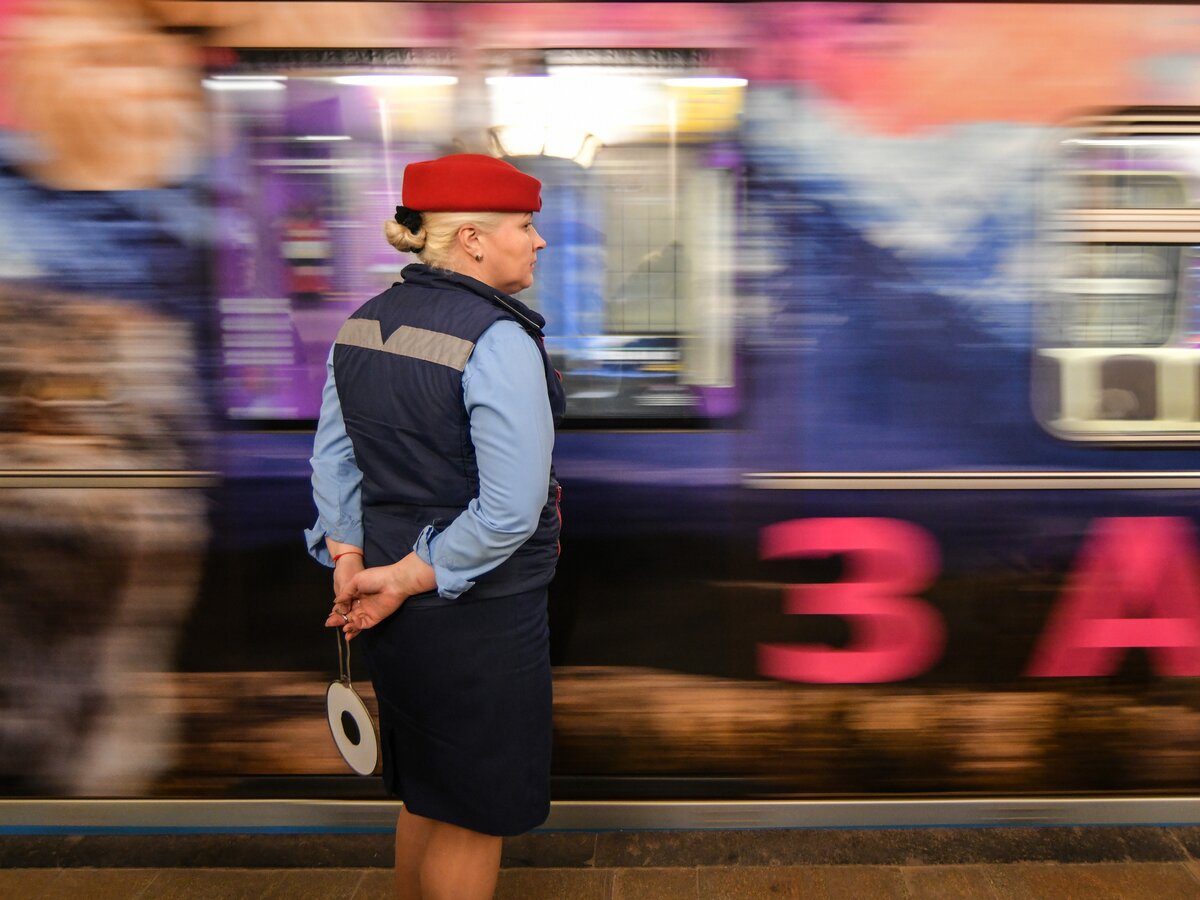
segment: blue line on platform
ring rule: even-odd
[[[132,835],[137,836],[193,834],[390,834],[395,831],[393,827],[341,827],[319,826],[165,826],[155,827],[133,826],[8,826],[0,825],[0,836],[75,835]]]

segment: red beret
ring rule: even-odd
[[[409,164],[403,173],[402,205],[417,211],[501,212],[532,212],[541,210],[540,181],[522,172],[507,162],[482,154],[454,154],[430,161]]]

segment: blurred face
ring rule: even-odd
[[[537,253],[547,245],[534,227],[532,213],[512,213],[504,215],[502,226],[494,232],[479,235],[482,256],[479,279],[508,294],[514,294],[532,285]]]
[[[139,13],[139,4],[112,0],[47,0],[22,5],[28,10],[15,21],[0,75],[0,88],[18,125],[30,134],[42,153],[28,167],[37,180],[67,190],[116,190],[153,188],[179,181],[195,171],[205,139],[205,113],[200,81],[202,61],[199,52],[178,36],[161,32]]]

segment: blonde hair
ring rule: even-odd
[[[391,218],[384,222],[384,229],[388,242],[399,251],[415,253],[424,264],[439,268],[448,268],[453,256],[459,230],[466,225],[473,225],[484,233],[493,233],[501,227],[505,213],[493,212],[421,212],[421,227],[415,233]]]

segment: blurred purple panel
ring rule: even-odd
[[[340,99],[336,96],[320,100],[293,104],[289,103],[284,119],[284,133],[288,135],[322,135],[341,134],[343,130]]]
[[[733,386],[720,386],[716,387],[701,387],[697,389],[698,401],[698,412],[702,417],[711,418],[718,418],[733,415],[737,410],[737,394]]]

